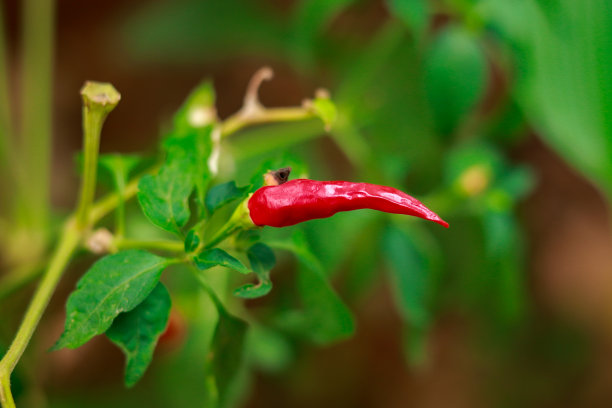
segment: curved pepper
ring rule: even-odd
[[[448,228],[448,224],[432,211],[416,199],[401,191],[391,187],[365,183],[357,183],[342,181],[317,181],[306,179],[295,179],[279,185],[260,187],[248,200],[248,206],[250,217],[255,225],[260,226],[285,227],[313,219],[326,218],[331,216],[338,212],[362,209],[371,209],[390,213],[411,215],[430,220]]]

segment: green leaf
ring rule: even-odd
[[[185,169],[191,176],[197,192],[196,200],[201,215],[203,215],[205,207],[204,200],[209,183],[211,179],[211,171],[208,163],[212,150],[212,138],[213,124],[198,128],[186,128],[181,130],[177,130],[163,142],[163,147],[166,152],[168,157],[167,162],[171,162],[177,161],[184,162]]]
[[[186,253],[190,253],[196,250],[200,243],[200,239],[198,234],[196,230],[195,229],[191,229],[187,234],[184,247]]]
[[[382,245],[385,256],[389,263],[389,277],[394,296],[395,302],[404,320],[412,325],[420,328],[428,325],[431,319],[429,305],[431,294],[431,279],[426,257],[415,243],[410,235],[396,227],[389,227],[383,237]]]
[[[257,276],[258,280],[258,284],[246,284],[234,290],[234,295],[243,298],[255,298],[263,296],[269,293],[272,288],[272,283],[270,280],[270,270],[276,265],[276,259],[272,250],[266,245],[262,243],[256,243],[247,250],[247,256],[251,265],[251,267]]]
[[[207,210],[211,213],[220,207],[232,201],[242,197],[247,189],[246,187],[238,188],[233,180],[229,182],[217,185],[211,188],[206,196],[205,203]]]
[[[433,111],[438,131],[443,135],[451,135],[467,113],[473,109],[485,90],[487,71],[486,63],[483,51],[474,36],[460,28],[451,26],[440,33],[432,45],[425,62],[425,84],[428,100]]]
[[[499,12],[495,13],[496,23],[503,27],[513,50],[518,54],[520,65],[517,70],[517,82],[516,93],[521,106],[546,143],[572,165],[606,192],[608,199],[612,199],[612,90],[612,79],[609,68],[612,64],[612,38],[610,34],[610,2],[605,0],[538,2],[530,0],[519,2],[522,18],[513,20],[502,1],[490,2]]]
[[[107,184],[111,184],[118,189],[123,186],[129,177],[137,167],[139,167],[143,161],[142,157],[134,155],[120,154],[103,154],[105,155],[100,155],[98,160],[100,180],[103,181],[106,179]]]
[[[171,298],[165,286],[160,282],[148,296],[135,308],[129,312],[123,313],[116,317],[112,325],[106,332],[107,337],[123,351],[126,357],[125,383],[128,388],[135,385],[141,378],[152,360],[155,347],[160,336],[164,332],[168,322],[171,305]]]
[[[327,131],[329,131],[336,120],[337,116],[337,109],[335,105],[329,98],[323,97],[316,97],[312,102],[312,108],[315,114],[322,120],[325,125]]]
[[[391,13],[405,24],[418,36],[422,36],[425,32],[427,28],[429,14],[429,6],[427,0],[387,0],[387,5]]]
[[[404,339],[404,351],[409,364],[414,365],[421,365],[427,357],[426,352],[427,333],[433,319],[432,312],[436,279],[439,266],[435,259],[440,255],[426,246],[430,240],[423,229],[411,228],[407,231],[397,226],[392,225],[387,228],[382,239],[382,251],[389,265],[388,276],[395,304],[405,324]]]
[[[491,317],[491,321],[499,327],[506,328],[514,328],[525,315],[527,308],[527,298],[525,278],[525,264],[524,241],[517,218],[510,212],[500,212],[493,209],[485,212],[481,220],[484,232],[485,244],[485,255],[488,271],[495,270],[495,275],[483,275],[480,280],[482,291],[480,295],[487,306],[486,313]]]
[[[270,243],[276,248],[292,252],[298,259],[300,266],[298,273],[298,288],[302,309],[289,312],[284,316],[284,324],[290,329],[298,332],[312,341],[319,344],[328,344],[349,337],[354,333],[355,325],[353,317],[350,311],[331,287],[318,260],[311,252],[308,247],[303,233],[297,230],[293,237],[292,241]]]
[[[198,269],[205,270],[217,266],[221,266],[236,270],[237,271],[244,274],[250,274],[252,271],[235,258],[222,249],[216,248],[208,250],[204,251],[194,258],[193,259]]]
[[[95,263],[78,282],[76,290],[69,296],[66,306],[66,319],[65,330],[52,349],[79,347],[93,337],[106,331],[111,325],[116,316],[123,312],[131,311],[146,298],[156,286],[163,271],[170,261],[142,250],[129,250],[106,256]]]
[[[175,160],[163,166],[157,175],[145,175],[139,182],[137,197],[145,216],[155,225],[167,231],[180,235],[182,227],[186,224],[190,216],[190,211],[188,201],[190,195],[194,187],[190,164],[187,160]]]
[[[216,120],[215,101],[215,91],[211,80],[205,80],[193,89],[173,118],[174,130],[180,133],[196,128],[201,128],[207,126],[211,123]]]
[[[246,322],[229,314],[218,301],[216,303],[218,308],[219,318],[215,331],[212,344],[212,358],[211,365],[219,403],[218,406],[225,406],[230,393],[229,392],[242,364],[245,341],[248,326]]]

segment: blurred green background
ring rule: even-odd
[[[451,224],[449,231],[420,221],[366,211],[342,214],[283,230],[264,230],[264,235],[280,247],[305,239],[317,260],[306,257],[298,262],[280,250],[272,278],[276,286],[269,296],[243,305],[257,322],[248,338],[244,368],[232,394],[232,405],[248,407],[605,407],[612,405],[612,241],[608,212],[612,189],[612,4],[607,0],[204,0],[84,2],[65,0],[56,1],[52,101],[52,163],[51,200],[60,215],[67,212],[76,198],[77,176],[73,159],[81,144],[79,87],[86,79],[109,81],[123,94],[122,102],[104,126],[102,152],[152,152],[164,127],[190,90],[204,78],[214,79],[219,117],[224,118],[240,108],[248,78],[261,66],[272,66],[276,77],[262,86],[260,97],[266,106],[294,106],[323,86],[338,106],[338,121],[326,134],[318,121],[265,126],[247,130],[224,143],[219,181],[235,179],[243,185],[264,162],[294,165],[294,173],[317,179],[343,179],[391,185],[415,195]],[[31,407],[177,407],[206,406],[205,366],[212,329],[210,301],[175,274],[168,279],[182,335],[161,348],[144,380],[129,391],[121,383],[123,356],[102,337],[77,350],[45,353],[62,329],[65,298],[92,257],[81,257],[63,282],[15,378],[15,396]],[[2,103],[17,106],[25,74],[20,64],[21,1],[2,2],[7,60]],[[308,269],[323,270],[356,319],[354,335],[341,328],[342,305],[320,303],[316,295],[300,292]],[[0,346],[9,343],[32,291],[28,289],[0,302]],[[2,233],[5,266],[21,241],[13,235]],[[128,227],[139,234],[154,234],[135,211]],[[11,192],[8,181],[2,180],[3,196]],[[302,317],[291,313],[298,306],[304,308]]]

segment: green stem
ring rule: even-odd
[[[238,131],[247,126],[275,122],[279,122],[300,121],[316,117],[312,110],[302,107],[295,107],[291,108],[266,108],[247,115],[239,112],[231,116],[221,123],[221,133],[223,138],[228,136]]]
[[[26,348],[42,316],[70,258],[80,242],[81,234],[74,222],[69,222],[64,230],[59,243],[52,257],[47,270],[34,295],[16,335],[9,349],[0,362],[0,389],[2,393],[0,397],[3,407],[11,407],[12,396],[10,390],[10,376]]]
[[[118,174],[116,181],[117,194],[118,200],[118,204],[116,212],[115,225],[115,236],[122,238],[125,234],[125,199],[124,194],[126,186],[126,175],[125,169],[121,169],[123,170],[120,176]]]
[[[23,0],[23,61],[21,111],[21,132],[22,148],[20,158],[23,164],[22,201],[18,205],[23,207],[26,225],[36,230],[45,231],[49,216],[50,170],[52,118],[52,78],[54,27],[54,0]]]
[[[240,204],[236,208],[228,221],[216,231],[215,231],[210,238],[206,237],[195,251],[196,253],[204,249],[209,249],[214,247],[229,237],[237,231],[255,228],[255,226],[249,215],[248,202],[249,197]]]
[[[101,199],[96,203],[91,206],[89,218],[91,225],[95,225],[101,219],[106,215],[112,211],[118,206],[122,198],[125,202],[135,196],[138,191],[138,184],[142,175],[149,174],[156,172],[159,168],[159,166],[154,166],[146,172],[130,181],[125,187],[124,192],[121,198],[118,193],[113,193]]]
[[[0,372],[0,405],[4,408],[16,408],[15,403],[13,399],[10,387],[10,373]]]
[[[120,238],[115,240],[114,243],[117,249],[147,249],[181,253],[184,252],[184,243],[180,241],[166,240],[141,240]]]

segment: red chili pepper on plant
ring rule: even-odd
[[[250,217],[255,225],[260,226],[285,227],[310,220],[329,217],[338,212],[362,209],[371,209],[390,213],[411,215],[430,220],[448,228],[448,224],[418,200],[395,188],[367,183],[357,183],[342,181],[318,181],[306,179],[296,179],[285,183],[290,169],[282,169],[276,172],[268,173],[265,178],[268,185],[274,179],[277,185],[269,185],[260,188],[249,198],[247,203]]]

